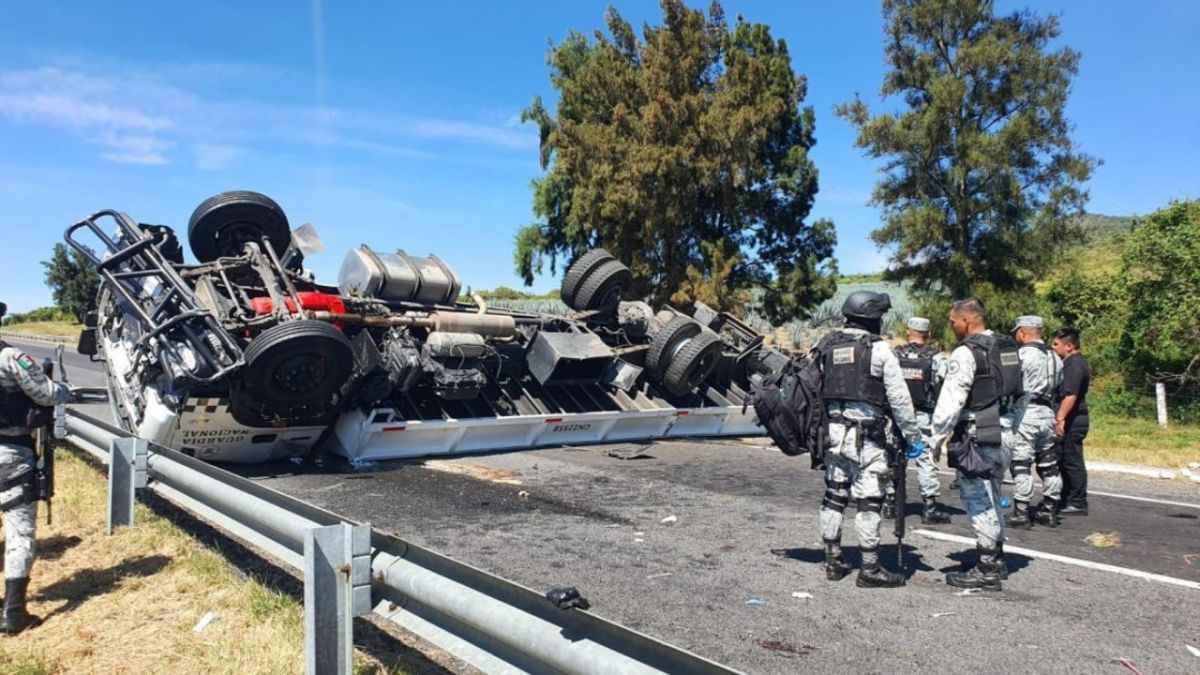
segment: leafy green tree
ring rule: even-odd
[[[916,291],[965,296],[984,282],[999,292],[1030,289],[1032,281],[1048,268],[1063,243],[1078,237],[1078,224],[1070,217],[1081,212],[1089,194],[1083,187],[1098,161],[1080,152],[1069,136],[1072,126],[1064,110],[1080,53],[1065,47],[1051,48],[1060,35],[1059,19],[1021,11],[997,17],[991,0],[884,0],[885,59],[890,66],[880,90],[884,97],[900,97],[902,112],[872,116],[860,98],[838,107],[837,113],[858,127],[857,144],[872,158],[883,159],[882,176],[873,193],[872,203],[883,208],[884,224],[870,235],[879,244],[895,246],[888,277],[913,281]]]
[[[683,305],[701,296],[717,301],[721,309],[736,309],[737,292],[706,293],[717,281],[733,290],[764,287],[762,311],[776,321],[805,315],[807,309],[833,294],[837,266],[831,258],[836,239],[832,222],[806,223],[817,188],[817,171],[808,153],[815,141],[813,109],[799,106],[806,94],[806,79],[794,72],[785,42],[773,39],[767,26],[738,19],[731,27],[715,1],[707,13],[687,8],[680,0],[662,0],[663,26],[645,25],[640,41],[631,25],[611,7],[607,14],[607,34],[597,30],[592,40],[574,31],[550,52],[551,84],[560,96],[552,113],[537,96],[522,118],[539,124],[541,165],[548,173],[534,181],[533,211],[539,220],[516,234],[515,267],[528,285],[547,261],[553,271],[559,258],[567,262],[590,248],[602,245],[632,269],[637,296]]]
[[[1128,319],[1120,346],[1120,355],[1130,375],[1200,382],[1200,201],[1175,203],[1147,217],[1129,234],[1123,260],[1123,275],[1128,285]]]
[[[82,321],[87,313],[95,308],[99,281],[99,277],[90,262],[76,250],[69,250],[63,243],[54,245],[51,260],[41,262],[45,269],[45,282],[52,292],[53,299],[58,308],[69,314],[78,321]]]

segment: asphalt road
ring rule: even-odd
[[[958,673],[966,671],[1063,673],[1132,672],[1118,662],[1125,658],[1143,673],[1197,673],[1200,661],[1185,645],[1200,647],[1200,590],[1074,564],[1010,554],[1011,576],[1002,593],[963,595],[943,583],[943,572],[957,567],[968,545],[921,537],[914,479],[904,560],[910,579],[905,589],[858,590],[850,577],[836,584],[824,581],[816,513],[823,485],[806,458],[792,459],[763,447],[724,440],[652,443],[643,459],[621,460],[607,454],[614,446],[542,449],[436,461],[390,462],[355,467],[333,459],[321,470],[303,471],[294,463],[232,468],[275,488],[389,531],[537,589],[577,585],[599,614],[746,671],[757,673],[825,672]],[[1200,581],[1200,485],[1093,474],[1092,490],[1159,501],[1093,495],[1091,516],[1067,520],[1061,528],[1010,532],[1010,545],[1192,582]],[[1122,544],[1099,550],[1083,540],[1094,532],[1117,532]],[[965,518],[958,509],[954,524],[932,530],[970,537]],[[83,370],[96,368],[85,360],[68,364],[73,381],[85,385]],[[894,539],[886,522],[884,558],[894,568]],[[851,562],[858,562],[852,526],[845,537]],[[957,493],[946,491],[945,502],[958,507]]]

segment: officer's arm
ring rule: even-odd
[[[968,347],[962,346],[955,349],[948,360],[946,374],[938,400],[931,421],[931,443],[935,448],[951,435],[968,398],[975,374],[975,359]]]
[[[881,373],[893,419],[899,427],[908,445],[921,441],[921,433],[918,427],[909,389],[899,362],[893,351],[884,343],[877,343],[878,347],[873,352],[873,357],[879,361]]]
[[[12,378],[24,393],[37,404],[44,406],[51,406],[69,401],[70,391],[67,386],[50,380],[36,361],[19,350],[10,348],[4,350],[0,365]]]

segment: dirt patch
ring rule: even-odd
[[[1085,538],[1085,543],[1097,548],[1113,548],[1121,546],[1121,535],[1117,532],[1114,531],[1110,532],[1100,532],[1094,533]]]
[[[520,478],[521,474],[515,471],[496,469],[464,461],[438,460],[428,460],[422,463],[423,468],[465,476],[491,482],[512,485],[522,485]]]

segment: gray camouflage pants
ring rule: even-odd
[[[861,456],[866,461],[865,465],[847,457],[831,454],[826,457],[826,493],[819,512],[819,521],[822,538],[827,542],[841,542],[843,518],[843,512],[852,497],[856,500],[855,528],[859,546],[866,551],[878,548],[880,540],[881,509],[883,501],[882,483],[888,470],[883,449],[867,440]]]
[[[29,578],[35,552],[35,533],[37,513],[37,500],[31,500],[26,503],[6,509],[2,515],[5,534],[5,551],[4,570],[6,579]],[[34,470],[34,458],[32,450],[22,446],[0,443],[0,485]],[[19,497],[24,489],[20,484],[0,493],[0,504]]]
[[[1016,433],[1011,436],[1012,456],[1011,471],[1014,482],[1014,500],[1029,503],[1033,496],[1033,485],[1032,468],[1035,464],[1043,485],[1043,498],[1055,504],[1061,495],[1062,479],[1059,473],[1055,429],[1055,418],[1052,410],[1044,406],[1031,406],[1025,411]]]
[[[908,461],[915,467],[920,494],[922,498],[937,498],[940,494],[940,482],[937,475],[937,466],[933,459],[930,444],[931,424],[929,412],[917,411],[916,416],[918,425],[922,435],[922,440],[925,444],[925,451],[917,458]],[[894,484],[890,480],[885,482],[885,491],[889,497],[895,494]]]
[[[959,471],[960,495],[965,510],[970,518],[978,546],[985,549],[993,549],[1005,540],[1003,511],[999,504],[1001,493],[1001,482],[1010,462],[1010,451],[1003,445],[979,445],[978,452],[993,465],[990,479],[980,478],[968,478]]]

